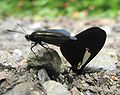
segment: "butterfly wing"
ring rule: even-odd
[[[69,40],[63,43],[60,47],[61,51],[63,55],[66,59],[72,66],[73,71],[77,72],[77,71],[81,72],[88,63],[96,56],[103,46],[105,42],[106,38],[106,34],[105,31],[97,27],[93,27],[91,28],[90,28],[80,33],[75,36],[78,39],[76,40]]]

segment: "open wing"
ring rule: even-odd
[[[90,28],[80,33],[75,36],[78,39],[76,40],[69,40],[63,43],[60,47],[61,51],[63,55],[66,59],[72,66],[73,71],[80,73],[81,73],[81,72],[88,63],[96,56],[103,46],[105,42],[106,38],[106,34],[105,31],[97,27],[93,27],[91,28]]]

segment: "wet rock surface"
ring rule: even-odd
[[[52,21],[47,20],[43,20],[36,22],[32,21],[34,20],[27,19],[23,19],[7,18],[3,20],[0,21],[1,25],[0,30],[0,95],[120,95],[120,35],[119,22],[114,21],[116,20],[98,19],[94,20],[90,19],[86,20],[75,20],[64,17],[62,17]],[[9,29],[13,29],[15,30],[24,31],[17,25],[18,21],[21,25],[26,31],[29,34],[35,30],[38,29],[42,29],[53,28],[57,29],[60,28],[64,28],[74,34],[76,34],[89,27],[94,26],[99,26],[107,31],[107,40],[105,44],[103,49],[101,51],[86,67],[81,75],[78,75],[71,71],[68,73],[70,65],[61,55],[59,48],[50,45],[48,46],[52,49],[48,49],[48,51],[41,46],[39,45],[38,45],[32,49],[35,53],[35,54],[30,50],[31,44],[31,42],[29,42],[25,39],[24,35],[16,33],[9,33],[5,30]]]

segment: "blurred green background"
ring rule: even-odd
[[[56,18],[58,16],[66,16],[76,18],[94,17],[115,17],[120,14],[120,0],[0,0],[0,17],[14,16],[17,17],[23,17],[30,16],[28,17],[39,16],[41,18],[45,17],[50,18]]]

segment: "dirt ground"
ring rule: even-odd
[[[86,20],[71,19],[66,17],[62,17],[58,18],[57,19],[52,21],[50,20],[46,20],[34,21],[31,19],[23,18],[25,19],[16,19],[12,17],[10,17],[0,21],[0,76],[0,95],[120,95],[120,19],[108,19],[104,18],[98,19],[84,19]],[[60,52],[59,48],[52,45],[48,45],[54,51],[50,51],[56,56],[54,56],[52,61],[48,60],[50,56],[46,55],[47,51],[42,49],[43,48],[39,45],[38,45],[34,48],[34,52],[41,58],[42,58],[40,62],[37,61],[35,55],[31,52],[30,48],[31,46],[31,42],[30,42],[25,39],[25,35],[17,33],[9,33],[5,30],[9,29],[16,30],[24,32],[23,28],[28,35],[37,29],[62,29],[60,28],[65,29],[69,31],[74,35],[79,33],[88,28],[95,26],[100,27],[106,31],[107,35],[107,39],[105,44],[99,55],[87,66],[85,66],[89,68],[85,68],[82,74],[76,74],[71,71],[70,73],[63,73],[64,69],[68,68],[69,64],[64,58]],[[49,61],[52,65],[52,67],[48,65]],[[18,22],[21,26],[21,27],[17,25]],[[43,64],[47,64],[44,68]],[[60,94],[55,94],[55,93],[59,93]],[[60,89],[60,93],[58,89]],[[23,29],[20,28],[22,27]],[[51,90],[49,89],[52,88]]]

